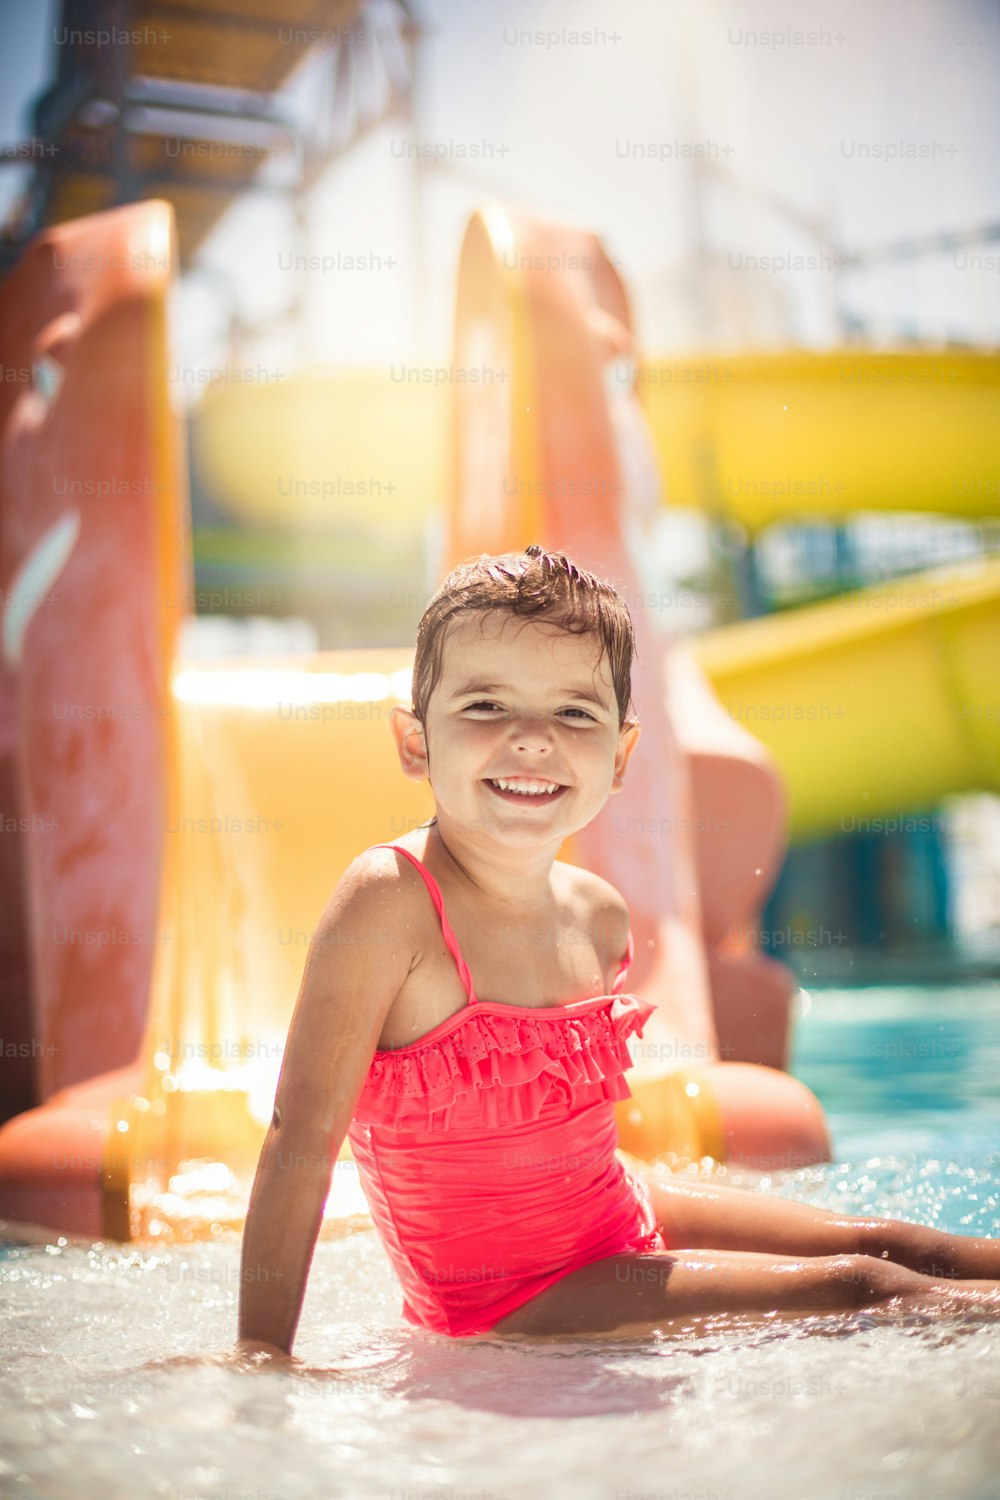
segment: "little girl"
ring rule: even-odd
[[[654,1006],[621,988],[633,953],[627,906],[606,880],[555,859],[564,840],[590,822],[622,784],[640,732],[631,710],[632,621],[616,590],[561,555],[533,545],[524,552],[470,560],[449,574],[420,619],[413,666],[413,710],[393,707],[391,724],[404,776],[432,782],[437,816],[394,843],[374,845],[350,863],[331,898],[310,947],[248,1210],[243,1243],[238,1356],[256,1364],[290,1357],[332,1170],[347,1135],[373,1219],[403,1287],[405,1319],[451,1336],[640,1335],[698,1315],[733,1313],[802,1315],[888,1304],[907,1310],[1000,1314],[1000,1241],[951,1235],[908,1223],[848,1216],[750,1192],[679,1179],[662,1183],[626,1169],[616,1154],[615,1101],[627,1096],[628,1037],[641,1032]]]

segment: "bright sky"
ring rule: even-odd
[[[837,341],[836,299],[876,337],[958,338],[996,345],[1000,336],[1000,242],[839,276],[831,263],[839,245],[853,251],[891,239],[1000,221],[1000,0],[753,0],[617,0],[613,7],[594,0],[426,0],[418,118],[421,139],[446,157],[449,171],[426,171],[421,207],[424,277],[414,252],[415,177],[400,124],[382,126],[330,169],[311,196],[307,253],[381,256],[380,271],[295,272],[291,204],[260,195],[235,207],[200,255],[214,278],[186,286],[178,306],[185,361],[211,362],[223,354],[227,299],[249,320],[285,309],[300,278],[309,314],[296,331],[260,345],[285,365],[448,360],[456,257],[468,213],[491,192],[542,214],[593,225],[620,266],[632,295],[640,342],[649,351],[791,343],[819,346]],[[27,104],[50,68],[54,0],[3,8],[0,26],[0,138],[9,143],[27,129]],[[738,177],[743,187],[708,181],[699,194],[690,156],[699,151]],[[698,221],[716,265],[692,275],[684,259],[698,240]],[[0,206],[7,202],[22,169],[6,167],[0,177]],[[826,223],[826,241],[795,226],[792,217]],[[766,206],[762,194],[788,205],[788,214]]]

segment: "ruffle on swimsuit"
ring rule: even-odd
[[[356,1122],[414,1129],[446,1128],[459,1122],[463,1096],[477,1090],[475,1122],[485,1130],[538,1120],[554,1091],[563,1107],[576,1108],[600,1098],[616,1100],[631,1096],[623,1074],[632,1065],[626,1039],[641,1030],[655,1006],[634,995],[615,995],[557,1007],[516,1007],[483,1000],[465,1008],[412,1046],[376,1053],[355,1113]],[[625,959],[619,980],[624,980]]]

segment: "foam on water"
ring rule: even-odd
[[[678,1338],[536,1345],[450,1339],[410,1328],[400,1319],[400,1292],[377,1239],[371,1232],[318,1245],[295,1349],[305,1373],[240,1372],[208,1364],[168,1364],[172,1356],[228,1351],[235,1337],[239,1240],[165,1249],[13,1244],[0,1249],[5,1351],[0,1382],[0,1495],[162,1497],[172,1500],[325,1500],[381,1495],[388,1500],[499,1500],[542,1495],[587,1500],[802,1500],[923,1500],[994,1496],[1000,1459],[1000,1324],[858,1316],[723,1329],[705,1325]],[[930,1161],[905,1148],[907,1123],[922,1141],[931,1130],[910,1080],[877,1130],[870,1090],[828,1095],[839,1160],[833,1165],[774,1175],[730,1174],[728,1179],[845,1211],[904,1216],[968,1234],[1000,1235],[1000,1169],[994,1099],[985,1092],[974,1110],[963,1092],[960,1131],[940,1112]],[[875,1044],[887,1010],[872,996],[847,1026],[840,997],[820,997],[801,1027],[796,1068],[812,1083],[837,1038],[856,1052]],[[988,1049],[1000,1016],[995,997],[962,993],[973,1013],[968,1040]],[[899,1102],[909,1088],[911,1114]]]

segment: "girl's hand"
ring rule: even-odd
[[[302,1362],[280,1347],[264,1341],[247,1338],[239,1338],[229,1356],[223,1356],[223,1362],[235,1364],[238,1368],[290,1368],[301,1367]]]
[[[204,1366],[215,1366],[249,1370],[266,1369],[279,1369],[300,1373],[307,1369],[300,1360],[278,1346],[262,1341],[239,1338],[233,1348],[216,1353],[179,1355],[147,1362],[138,1368],[145,1370],[155,1370]]]
[[[295,1374],[333,1379],[338,1378],[345,1372],[333,1366],[316,1366],[308,1365],[282,1348],[264,1341],[243,1338],[238,1339],[233,1349],[219,1358],[219,1362],[240,1369],[273,1369]]]

